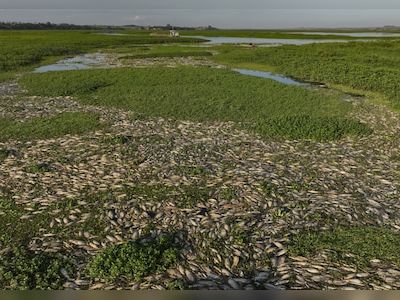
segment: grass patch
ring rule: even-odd
[[[146,276],[156,273],[162,272],[176,263],[179,253],[178,246],[175,245],[173,236],[160,236],[155,239],[129,242],[124,244],[110,247],[94,257],[88,266],[88,273],[93,277],[113,281],[124,278],[131,280],[140,280]]]
[[[77,97],[85,104],[108,106],[131,110],[147,116],[160,116],[183,120],[206,121],[233,121],[266,137],[331,140],[340,138],[345,135],[357,135],[370,133],[366,126],[345,116],[352,110],[351,104],[340,100],[336,95],[326,95],[322,93],[293,86],[288,86],[266,79],[244,76],[231,71],[206,68],[181,67],[176,69],[164,68],[146,68],[133,70],[127,68],[111,70],[95,70],[63,72],[55,72],[51,74],[35,74],[27,76],[22,80],[23,86],[29,90],[31,94],[46,96],[64,95],[68,93]],[[93,89],[97,82],[102,88]]]
[[[122,135],[117,135],[113,136],[104,138],[104,143],[112,145],[124,145],[128,144],[134,140],[132,136]]]
[[[37,174],[41,173],[50,172],[53,170],[51,164],[47,163],[32,163],[27,167],[26,172]]]
[[[400,255],[398,250],[400,249],[400,234],[394,232],[388,229],[380,227],[336,227],[329,231],[305,231],[295,236],[292,241],[289,250],[291,255],[312,256],[317,254],[324,250],[330,250],[334,260],[349,260],[346,254],[351,254],[355,256],[351,261],[361,267],[367,266],[370,260],[375,258],[400,265]]]
[[[265,181],[261,183],[261,188],[265,195],[269,197],[273,196],[277,196],[275,195],[279,194],[279,187],[273,183],[271,182]]]
[[[0,43],[2,46],[0,50],[0,81],[8,79],[12,77],[12,71],[19,71],[26,67],[30,67],[41,62],[48,57],[55,57],[70,56],[91,51],[112,47],[132,47],[143,44],[191,43],[197,41],[197,39],[161,37],[159,36],[152,36],[146,31],[134,31],[127,35],[116,36],[96,34],[96,31],[70,30],[0,30]]]
[[[175,202],[180,208],[191,208],[195,207],[199,203],[207,201],[211,192],[208,188],[196,185],[191,185],[170,186],[158,185],[154,186],[142,185],[138,185],[138,186],[128,189],[124,192],[129,196],[127,198],[138,197],[146,201],[162,202],[171,200]]]
[[[6,118],[0,118],[0,141],[15,140],[32,140],[39,139],[56,138],[68,134],[80,134],[101,128],[105,125],[100,122],[98,115],[89,113],[75,112],[68,112],[66,113],[62,113],[56,116],[48,118],[40,117],[21,122]]]
[[[6,72],[0,72],[0,83],[9,81],[15,78],[16,74],[16,72],[10,71]]]
[[[176,195],[177,203],[180,208],[193,208],[199,203],[207,201],[209,198],[210,191],[208,188],[196,186],[197,185],[192,185],[188,186],[183,186],[181,187],[182,191],[179,195]]]
[[[372,130],[366,125],[355,120],[338,116],[326,117],[321,117],[305,115],[298,115],[294,116],[286,116],[271,118],[261,123],[257,124],[255,128],[256,132],[261,132],[263,136],[278,137],[283,137],[291,139],[306,138],[311,138],[317,140],[337,140],[345,136],[363,136],[371,134]]]
[[[247,230],[238,226],[235,226],[230,234],[231,234],[233,241],[235,245],[244,246],[251,242],[251,238],[252,232],[249,230]]]
[[[223,200],[230,201],[236,199],[238,196],[238,192],[235,188],[231,187],[223,187],[225,188],[221,188],[218,194],[218,199]]]
[[[66,280],[61,273],[61,268],[64,268],[68,274],[72,274],[74,268],[70,260],[60,255],[52,255],[41,253],[35,253],[20,247],[13,247],[1,255],[0,256],[0,289],[5,290],[28,290],[37,289],[41,290],[60,289],[65,281]]]
[[[1,149],[0,147],[0,163],[4,162],[8,157],[9,155],[9,151],[4,149]]]
[[[211,172],[212,171],[206,168],[207,167],[193,165],[193,166],[180,165],[175,168],[175,171],[178,173],[186,176],[203,177],[210,174]]]
[[[2,245],[8,246],[17,243],[22,244],[26,244],[33,237],[38,233],[40,229],[47,225],[49,221],[49,216],[37,215],[27,220],[20,221],[22,216],[23,216],[25,212],[22,207],[18,206],[10,196],[6,196],[0,197],[0,248]]]
[[[51,207],[60,211],[56,217],[63,219],[68,217],[73,209],[79,207],[82,214],[90,213],[90,216],[83,221],[74,223],[72,225],[66,226],[56,223],[54,227],[48,229],[50,232],[56,234],[59,238],[66,239],[73,238],[79,232],[86,232],[97,236],[101,238],[106,236],[105,228],[107,227],[107,223],[103,218],[99,217],[107,212],[107,210],[104,205],[108,201],[115,198],[113,194],[109,192],[103,192],[94,194],[88,193],[79,198],[65,199],[56,203]],[[78,201],[85,201],[85,206],[79,206]]]
[[[218,49],[219,54],[212,58],[219,62],[237,67],[251,65],[253,69],[266,70],[271,70],[275,72],[292,76],[301,80],[326,83],[333,86],[343,86],[348,89],[376,93],[380,94],[396,108],[400,110],[400,95],[398,87],[398,79],[400,75],[400,71],[396,66],[400,64],[400,59],[397,54],[400,48],[400,42],[395,40],[382,40],[372,42],[321,44],[313,44],[301,46],[286,45],[281,47],[246,49],[242,47],[228,46],[223,46]]]

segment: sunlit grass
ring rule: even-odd
[[[367,127],[347,116],[352,108],[351,104],[341,101],[338,97],[299,87],[283,85],[270,80],[240,75],[231,71],[206,68],[180,67],[175,69],[167,68],[123,69],[78,71],[31,75],[24,78],[21,83],[33,94],[47,96],[74,95],[83,103],[88,104],[115,107],[131,110],[149,116],[161,116],[180,120],[209,121],[233,121],[266,137],[301,138],[311,138],[321,140],[337,139],[349,134],[357,135],[370,133]]]
[[[400,109],[399,81],[400,71],[398,67],[400,60],[398,54],[400,47],[400,42],[382,40],[374,42],[316,44],[297,46],[288,45],[279,47],[248,49],[242,47],[226,46],[219,47],[219,54],[213,57],[218,62],[238,67],[251,66],[255,69],[264,70],[270,70],[308,81],[325,83],[337,86],[344,86],[350,89],[379,93],[389,101],[394,108]]]
[[[18,121],[7,118],[0,118],[0,141],[15,140],[29,140],[53,138],[62,136],[68,134],[81,134],[85,132],[95,130],[103,127],[105,124],[101,123],[98,115],[87,113],[75,112],[77,113],[63,113],[56,116],[47,118],[45,117],[40,117],[31,119],[24,121]]]
[[[386,261],[400,264],[400,254],[398,250],[400,247],[400,234],[394,232],[388,229],[380,227],[374,227],[363,226],[359,227],[336,227],[329,231],[305,231],[295,236],[292,241],[289,250],[292,255],[310,256],[319,254],[324,250],[328,250],[334,260],[349,260],[361,266],[366,266],[371,259],[377,258]],[[353,260],[349,254],[355,256]]]
[[[11,71],[24,71],[21,68],[33,65],[43,61],[47,57],[51,56],[64,57],[110,47],[128,47],[140,44],[153,44],[182,43],[195,41],[194,39],[162,37],[152,36],[147,31],[139,31],[131,32],[131,34],[118,36],[102,35],[95,31],[84,31],[78,30],[74,31],[46,30],[33,30],[29,31],[19,30],[0,30],[0,82],[10,78],[12,74]]]

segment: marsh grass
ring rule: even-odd
[[[7,118],[0,118],[0,141],[15,140],[29,140],[53,138],[59,137],[68,134],[80,134],[104,127],[106,124],[100,122],[99,116],[95,114],[78,112],[68,112],[66,113],[62,113],[53,117],[40,117],[27,120],[22,122]]]
[[[356,227],[335,227],[329,231],[304,231],[294,237],[289,248],[290,255],[312,256],[317,254],[324,250],[328,250],[333,259],[341,261],[345,260],[349,260],[361,267],[366,267],[371,259],[378,258],[384,261],[400,264],[400,255],[398,250],[400,247],[400,234],[383,227],[377,227],[360,226]],[[355,257],[348,256],[349,253]]]
[[[24,87],[28,89],[30,94],[46,96],[72,95],[85,104],[115,107],[131,110],[150,117],[158,116],[181,120],[190,120],[203,122],[224,121],[233,121],[267,138],[281,138],[326,140],[339,139],[346,135],[359,135],[370,134],[370,129],[347,116],[351,112],[352,104],[339,100],[338,96],[325,94],[299,87],[282,85],[271,80],[240,75],[232,71],[197,67],[180,67],[178,68],[146,68],[133,70],[126,68],[111,70],[96,70],[61,72],[54,72],[50,74],[37,74],[26,76],[21,82]]]
[[[27,71],[25,69],[41,62],[49,57],[64,57],[111,47],[132,47],[143,44],[192,43],[199,40],[184,38],[175,39],[168,37],[163,37],[151,36],[147,31],[132,31],[129,35],[116,36],[96,34],[96,31],[83,31],[79,30],[75,31],[59,30],[33,30],[29,31],[19,30],[0,30],[0,82],[8,80],[14,77],[16,72]]]
[[[228,46],[219,47],[219,54],[213,57],[217,62],[237,67],[250,66],[255,69],[272,71],[291,76],[305,81],[320,82],[335,86],[342,86],[347,90],[359,91],[363,94],[370,92],[381,94],[395,109],[400,109],[399,78],[400,72],[397,67],[400,62],[398,54],[400,47],[400,42],[395,40],[382,40],[373,42],[318,44],[299,46],[286,45],[281,47],[246,49],[242,47]]]

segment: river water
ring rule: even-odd
[[[188,36],[186,37],[197,38],[207,40],[206,44],[214,45],[223,44],[262,44],[285,45],[302,45],[318,43],[328,43],[349,42],[346,40],[340,40],[318,39],[284,39],[262,38],[253,38],[231,37],[217,37],[195,36]]]

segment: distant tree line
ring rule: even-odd
[[[170,24],[166,24],[168,25],[147,26],[129,25],[120,26],[126,28],[142,29],[147,30],[216,30],[219,28],[216,28],[210,25],[209,26],[195,27],[174,26]]]
[[[67,30],[74,29],[113,29],[116,27],[114,26],[103,26],[85,25],[65,24],[67,23],[59,24],[55,24],[50,22],[44,23],[32,23],[12,22],[0,22],[0,29],[18,30],[19,29],[24,30],[57,29],[61,30],[63,29]]]
[[[124,28],[143,29],[172,30],[170,29],[181,30],[216,30],[218,29],[210,25],[202,27],[189,27],[173,26],[169,24],[162,26],[143,26],[133,25],[117,26],[95,25],[79,25],[63,23],[61,24],[55,24],[50,22],[42,23],[36,23],[14,22],[0,22],[0,30],[8,29],[11,30],[38,30],[43,29],[50,30],[48,29],[69,30],[73,29],[82,30],[89,30],[93,29],[110,30]]]
[[[159,27],[164,29],[171,30],[173,29],[178,30],[211,30],[215,30],[218,29],[210,25],[209,26],[199,27],[189,27],[173,26],[170,24],[165,25],[167,26],[161,26]]]

